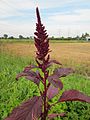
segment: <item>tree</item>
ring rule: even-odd
[[[19,35],[19,39],[23,39],[24,37],[21,35]]]
[[[12,36],[10,36],[9,39],[14,39],[14,37]]]
[[[82,34],[81,38],[82,40],[86,40],[86,37],[89,37],[89,34],[87,33],[83,34]]]
[[[80,38],[78,35],[74,38],[77,40],[81,39]]]
[[[89,34],[87,33],[86,32],[84,36],[86,37],[89,37]]]
[[[3,35],[6,40],[8,37],[8,36],[9,35],[5,34]]]

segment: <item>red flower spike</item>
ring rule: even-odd
[[[46,59],[45,58],[47,55],[49,51],[49,41],[48,36],[46,32],[45,28],[41,22],[41,20],[38,8],[36,8],[37,20],[38,23],[36,25],[36,32],[34,33],[36,37],[34,37],[35,41],[35,45],[37,49],[37,50],[36,54],[38,59],[42,61]]]
[[[41,20],[38,8],[37,6],[36,10],[37,16],[37,20],[39,24],[41,24]]]

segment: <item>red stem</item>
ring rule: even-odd
[[[45,73],[44,76],[44,92],[45,90],[44,95],[44,116],[43,120],[46,120],[47,113],[47,109],[46,100],[47,88],[46,84]]]
[[[42,82],[44,86],[43,98],[44,106],[44,110],[41,120],[46,120],[48,112],[48,108],[46,107],[48,107],[48,103],[46,97],[47,99],[47,92],[48,88],[50,85],[49,83],[47,86],[46,82],[47,78],[46,75],[47,77],[46,72],[47,72],[45,68],[44,70],[42,66],[42,72],[44,73],[43,82]],[[42,65],[43,67],[45,63],[45,59],[43,59],[43,63]]]

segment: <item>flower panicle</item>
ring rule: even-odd
[[[36,9],[37,19],[36,28],[36,32],[34,33],[35,35],[34,39],[35,41],[35,45],[37,49],[36,54],[36,58],[42,61],[46,59],[44,58],[48,55],[49,51],[49,41],[47,33],[45,29],[45,25],[44,27],[43,24],[42,25],[41,20],[39,12],[38,7]]]

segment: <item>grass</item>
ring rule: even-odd
[[[59,61],[65,65],[66,66],[70,66],[76,69],[77,72],[81,73],[86,76],[89,77],[90,77],[90,44],[88,43],[56,43],[58,42],[52,43],[51,41],[50,45],[51,51],[52,49],[51,55],[52,59],[55,59]],[[30,57],[34,58],[35,56],[35,52],[36,50],[34,46],[33,42],[28,42],[30,43],[23,41],[25,42],[13,42],[7,41],[9,42],[3,42],[1,43],[1,47],[2,51],[4,51],[12,55],[12,54],[14,55],[26,57],[30,56]]]
[[[16,75],[23,70],[24,67],[34,62],[34,51],[35,51],[33,43],[30,44],[26,43],[15,43],[11,42],[13,43],[5,43],[1,44],[0,49],[0,120],[3,120],[11,111],[14,107],[18,105],[23,101],[31,97],[39,94],[37,87],[37,86],[33,84],[33,82],[27,80],[23,78],[22,78],[18,81],[15,80]],[[52,58],[54,58],[62,62],[64,65],[65,66],[71,67],[71,65],[76,71],[73,75],[67,76],[68,77],[62,79],[62,80],[64,84],[64,90],[71,89],[76,89],[81,91],[90,96],[90,86],[89,73],[90,69],[88,65],[89,65],[89,53],[90,47],[89,49],[90,44],[84,43],[75,43],[73,44],[69,43],[63,44],[65,43],[59,44],[55,43],[51,43],[50,45],[52,50],[53,50]],[[66,102],[68,103],[59,104],[52,108],[51,112],[63,112],[63,111],[67,112],[67,117],[65,117],[64,120],[88,120],[90,119],[90,105],[86,103],[74,102]],[[55,102],[57,98],[56,96],[51,102]],[[58,50],[59,52],[61,57],[61,59],[57,53]],[[77,61],[74,61],[74,57],[76,59],[75,57],[77,57]],[[51,69],[51,72],[54,68],[54,65]],[[60,120],[60,119],[61,118],[54,119],[56,120]],[[81,60],[86,60],[86,62]],[[72,60],[72,55],[73,55],[73,59]],[[82,57],[80,56],[82,53]],[[63,118],[62,117],[61,120],[62,120],[63,120]],[[77,53],[78,55],[74,54]],[[71,53],[73,53],[72,54],[68,54]],[[76,53],[75,51],[76,49]]]
[[[90,44],[88,43],[56,43],[58,42],[52,43],[51,41],[50,46],[51,50],[52,50],[51,54],[52,58],[54,58],[58,60],[73,60],[75,63],[75,61],[79,63],[82,62],[80,63],[85,63],[90,61],[90,54],[89,56],[90,48]],[[29,56],[33,57],[36,55],[34,54],[36,50],[35,49],[33,42],[31,40],[29,43],[24,41],[25,42],[18,41],[20,42],[7,41],[9,42],[1,42],[1,48],[7,51],[8,49],[9,54],[11,51],[11,54],[16,54],[22,56],[27,56],[31,55]],[[82,58],[84,58],[83,62],[82,59]]]
[[[23,77],[20,81],[16,81],[15,79],[17,74],[18,73],[23,70],[23,69],[26,65],[30,64],[32,60],[28,60],[24,58],[20,58],[16,56],[10,56],[6,54],[0,54],[1,58],[0,56],[0,120],[1,120],[5,117],[7,116],[7,115],[12,109],[13,108],[19,104],[24,100],[31,97],[32,96],[37,94],[37,87],[31,82],[24,80],[24,79]]]
[[[52,43],[88,43],[90,41],[82,40],[68,40],[70,39],[66,40],[57,39],[59,40],[56,39],[52,40],[51,38],[50,41]],[[26,42],[24,43],[28,42],[29,42],[29,43],[34,41],[34,39],[20,39],[17,38],[13,39],[0,39],[1,42],[15,42],[13,43],[18,42]]]

